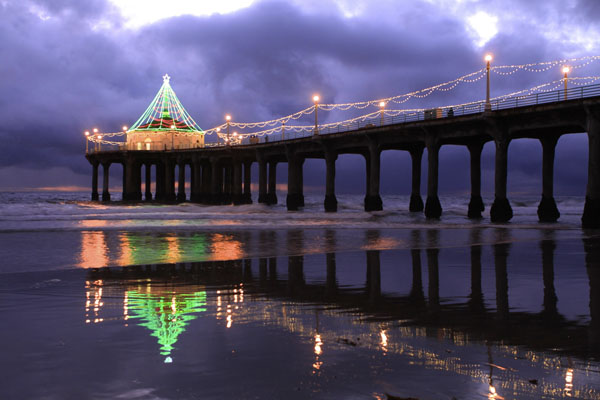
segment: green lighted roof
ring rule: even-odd
[[[179,131],[204,133],[198,125],[187,112],[177,97],[170,85],[170,78],[166,73],[163,77],[163,84],[154,99],[146,110],[142,115],[131,127],[128,131],[162,131],[160,130],[170,131],[174,130]]]

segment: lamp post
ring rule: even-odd
[[[94,149],[96,151],[98,151],[99,147],[99,143],[97,142],[95,142]],[[95,134],[99,133],[97,128],[93,128],[92,132]]]
[[[227,115],[225,116],[227,128],[227,142],[229,142],[230,130],[230,126],[231,116],[229,115]]]
[[[318,125],[318,107],[319,101],[320,99],[318,95],[314,95],[313,98],[314,103],[315,107],[315,122],[314,135],[318,135],[319,134]]]
[[[492,55],[491,54],[487,54],[484,59],[485,59],[486,63],[486,99],[484,111],[491,111],[492,109],[490,101],[490,63],[492,59]]]
[[[570,72],[570,68],[568,66],[564,66],[562,70],[564,74],[564,79],[563,77],[564,83],[564,100],[567,100],[567,91],[568,73]]]
[[[379,103],[381,118],[381,126],[385,125],[384,124],[384,112],[386,104],[384,101],[382,101]]]
[[[88,153],[89,139],[90,132],[89,131],[85,131],[84,133],[85,137],[85,142],[86,154]]]
[[[125,141],[124,148],[127,150],[129,150],[127,140],[127,138],[124,139],[126,139]],[[128,127],[124,125],[122,128],[123,131],[126,135],[128,128]]]

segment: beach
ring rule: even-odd
[[[0,315],[8,328],[0,331],[4,349],[4,398],[92,399],[333,398],[371,399],[404,398],[431,399],[513,399],[596,398],[600,397],[600,232],[580,230],[581,198],[556,198],[562,217],[557,224],[539,224],[535,212],[539,199],[511,197],[515,218],[507,225],[466,219],[466,199],[440,197],[444,211],[441,221],[427,221],[421,214],[407,213],[408,196],[383,197],[385,211],[368,213],[361,210],[360,196],[339,195],[339,213],[323,213],[320,197],[307,195],[305,210],[288,213],[282,205],[217,206],[89,203],[89,193],[4,193],[0,193]]]

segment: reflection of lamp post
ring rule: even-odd
[[[314,109],[315,115],[315,122],[314,135],[318,135],[319,134],[318,125],[318,107],[319,101],[320,99],[318,95],[313,96],[313,98],[315,106],[315,111]]]
[[[564,100],[567,100],[567,91],[568,73],[570,72],[570,68],[568,66],[564,66],[562,70],[564,74]]]
[[[227,126],[227,141],[229,141],[230,129],[230,125],[231,117],[230,115],[226,115],[225,117]]]
[[[384,112],[386,104],[384,101],[381,101],[379,104],[379,106],[381,110],[381,124],[383,127],[384,123]]]
[[[85,131],[84,134],[85,134],[86,150],[86,154],[88,153],[88,149],[89,139],[90,132],[89,131]]]
[[[486,65],[486,94],[485,111],[491,111],[492,109],[490,101],[490,63],[492,59],[492,55],[488,53],[485,57]]]

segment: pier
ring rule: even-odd
[[[336,160],[339,154],[357,154],[363,156],[366,164],[366,191],[364,199],[364,211],[383,210],[383,204],[380,194],[380,159],[382,151],[395,150],[408,151],[412,159],[412,191],[408,212],[424,212],[428,219],[439,219],[444,211],[438,196],[438,154],[443,145],[464,145],[470,153],[471,183],[471,198],[467,212],[470,218],[480,218],[485,206],[481,197],[481,154],[484,143],[493,141],[495,145],[495,198],[490,210],[491,222],[507,222],[514,216],[507,193],[507,169],[509,145],[514,140],[526,138],[539,140],[543,154],[541,191],[542,195],[538,210],[539,220],[545,222],[555,221],[561,216],[554,200],[553,185],[555,147],[561,135],[583,133],[588,135],[588,180],[582,222],[584,228],[600,228],[600,85],[589,85],[571,89],[506,99],[486,110],[485,103],[471,105],[468,109],[442,110],[433,118],[424,111],[409,118],[400,116],[359,122],[346,129],[322,129],[304,137],[283,137],[278,140],[167,150],[125,149],[88,152],[86,157],[93,167],[92,184],[92,200],[110,201],[109,184],[109,167],[116,163],[123,165],[123,201],[153,200],[166,203],[188,201],[204,204],[245,204],[251,202],[251,168],[253,163],[258,163],[258,203],[274,204],[278,201],[275,191],[277,163],[287,163],[288,175],[286,204],[289,211],[299,210],[304,205],[303,184],[303,164],[306,159],[321,159],[325,161],[324,181],[326,189],[323,208],[330,213],[337,210],[335,186]],[[420,192],[421,159],[426,148],[427,152],[427,191],[424,203]],[[186,167],[191,170],[191,197],[186,199]],[[145,168],[145,194],[141,190],[141,168]],[[98,179],[100,165],[103,171],[102,192],[99,192]],[[150,192],[152,179],[157,183],[155,193]],[[155,165],[155,177],[150,175]],[[175,165],[180,172],[175,177]],[[179,190],[175,192],[176,178]]]

